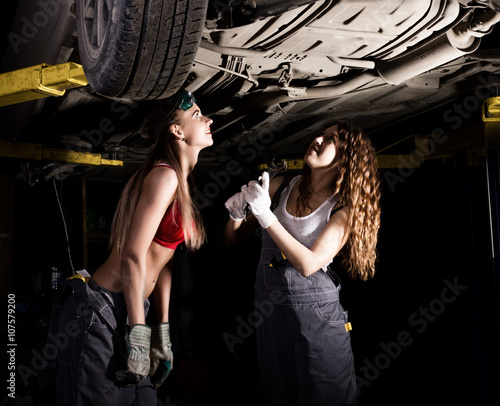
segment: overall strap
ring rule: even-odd
[[[164,163],[158,163],[154,165],[154,167],[163,166],[163,167],[167,167],[173,169],[171,165]]]
[[[280,197],[283,191],[288,185],[290,181],[291,178],[289,173],[285,173],[283,176],[283,180],[273,196],[270,208],[272,212],[275,209],[279,202]]]

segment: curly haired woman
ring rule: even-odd
[[[351,277],[366,280],[374,275],[375,269],[377,234],[380,224],[379,181],[373,147],[361,130],[345,123],[338,123],[326,129],[311,144],[304,157],[305,164],[302,174],[293,178],[280,194],[278,203],[273,212],[269,206],[282,181],[277,177],[270,182],[267,172],[263,174],[261,182],[252,181],[225,203],[231,218],[226,225],[225,236],[226,244],[231,245],[243,238],[251,227],[262,226],[262,250],[256,278],[256,300],[257,306],[271,308],[257,325],[257,349],[264,394],[269,405],[335,406],[356,404],[356,382],[347,315],[339,302],[340,281],[331,266],[334,257],[341,257],[341,262]],[[252,213],[245,221],[247,204]]]

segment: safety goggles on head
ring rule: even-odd
[[[173,95],[169,100],[169,104],[175,107],[184,111],[188,110],[197,102],[195,96],[190,92],[186,90],[182,90]]]

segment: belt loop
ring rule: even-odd
[[[87,270],[83,269],[78,271],[74,274],[74,275],[66,279],[69,279],[67,280],[79,279],[86,283],[87,283],[90,281],[91,277]]]

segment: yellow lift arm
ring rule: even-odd
[[[492,97],[484,101],[482,108],[482,116],[483,122],[500,122],[500,97]]]
[[[12,158],[35,160],[46,160],[97,166],[123,166],[123,161],[117,160],[110,160],[102,158],[100,154],[57,149],[50,148],[46,148],[42,145],[38,144],[0,140],[0,156]]]
[[[0,74],[0,107],[38,99],[53,96],[63,96],[67,90],[88,85],[82,66],[75,63],[71,62],[57,65],[42,64],[5,73]],[[122,166],[124,161],[103,159],[100,154],[48,148],[38,144],[0,140],[0,156],[4,157],[33,160],[48,160],[87,165]]]
[[[65,94],[65,90],[86,86],[88,83],[81,65],[70,62],[58,65],[53,65],[42,64],[5,73],[0,74],[0,107],[38,99],[51,96],[61,96]]]

